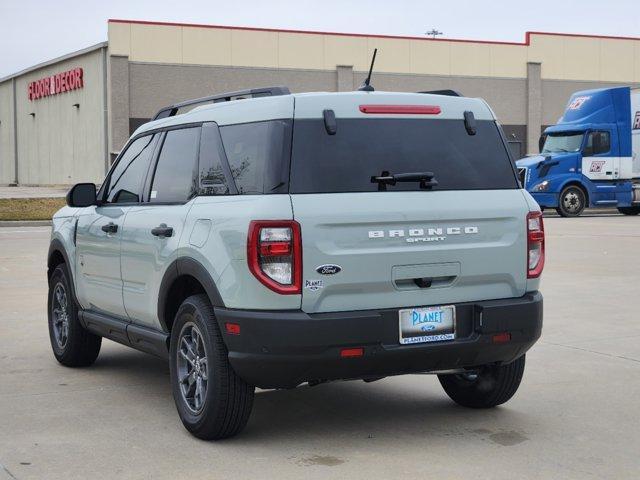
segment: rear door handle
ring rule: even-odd
[[[165,224],[163,223],[157,227],[153,228],[151,231],[152,235],[163,238],[166,237],[171,237],[173,234],[173,227],[169,227]]]
[[[118,229],[118,225],[114,224],[113,222],[109,222],[108,224],[102,226],[101,229],[103,231],[107,233],[116,233]]]

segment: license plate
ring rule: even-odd
[[[401,344],[408,344],[445,341],[455,339],[455,306],[441,306],[437,307],[414,308],[399,310],[399,339]]]

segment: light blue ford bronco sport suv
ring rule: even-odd
[[[542,295],[537,291],[544,262],[544,229],[539,207],[521,186],[497,119],[483,100],[461,97],[450,91],[426,93],[370,92],[290,94],[283,86],[220,95],[169,106],[135,132],[114,163],[99,190],[92,184],[76,184],[67,195],[67,205],[54,215],[48,262],[50,340],[56,360],[69,367],[90,366],[97,358],[103,337],[168,359],[173,396],[183,425],[199,439],[222,439],[242,431],[250,415],[255,388],[288,388],[334,380],[360,379],[371,381],[398,374],[435,373],[450,398],[465,407],[486,408],[504,403],[516,392],[524,371],[525,353],[542,334]]]

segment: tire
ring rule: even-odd
[[[617,208],[619,212],[625,215],[629,215],[634,216],[640,214],[640,207],[619,207]]]
[[[586,206],[586,196],[584,192],[581,188],[574,185],[571,185],[564,188],[560,194],[558,200],[558,206],[556,210],[559,215],[563,217],[576,217],[582,214]]]
[[[183,424],[188,431],[196,437],[205,440],[214,440],[232,437],[242,431],[248,420],[252,409],[254,394],[254,387],[249,385],[236,375],[228,360],[228,353],[215,319],[213,309],[206,295],[199,294],[189,297],[181,305],[176,315],[171,334],[170,355],[170,377],[175,404]]]
[[[461,406],[472,408],[491,408],[507,402],[516,392],[520,384],[523,375],[525,364],[525,354],[512,363],[500,366],[484,366],[475,374],[451,374],[438,376],[440,383],[449,397]]]
[[[70,277],[65,264],[59,264],[49,279],[48,308],[48,320],[49,334],[53,353],[58,362],[69,367],[81,367],[88,366],[94,363],[100,351],[102,338],[89,332],[82,327],[78,318],[78,308],[75,302],[71,287]]]

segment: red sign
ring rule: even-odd
[[[31,101],[69,91],[83,88],[84,84],[83,77],[83,68],[76,68],[71,70],[57,74],[29,83],[28,88],[28,97]]]

